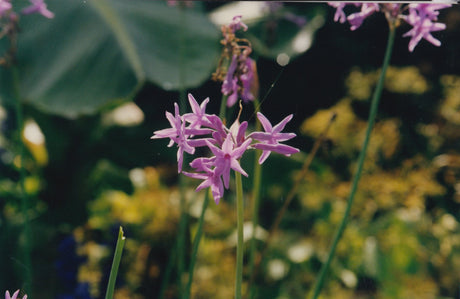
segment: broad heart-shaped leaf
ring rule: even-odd
[[[49,20],[39,15],[21,16],[17,58],[19,72],[21,98],[43,110],[69,117],[93,113],[103,106],[131,96],[146,81],[152,82],[167,90],[195,87],[208,78],[216,64],[219,52],[219,33],[216,27],[208,21],[205,14],[198,11],[167,6],[164,1],[142,0],[47,0],[48,8],[55,13],[54,19]],[[11,96],[11,76],[9,70],[1,69],[0,74],[0,101],[6,102]]]

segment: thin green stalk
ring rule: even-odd
[[[178,249],[178,239],[176,239],[174,246],[170,254],[169,260],[164,273],[163,278],[161,285],[160,290],[158,297],[159,299],[163,299],[170,279],[176,258],[177,253]]]
[[[185,264],[185,243],[186,233],[187,227],[188,217],[185,198],[185,183],[182,175],[179,180],[180,198],[180,210],[181,212],[179,226],[178,238],[177,255],[178,261],[177,265],[178,269],[178,281],[180,294],[182,294],[184,289],[183,290],[183,285],[182,276],[184,272]]]
[[[173,249],[170,254],[170,256],[163,278],[158,298],[163,299],[171,277],[172,271],[175,265],[176,260],[177,258],[177,265],[178,275],[177,279],[179,286],[180,293],[182,293],[183,286],[182,281],[182,273],[184,272],[185,258],[185,241],[187,224],[188,220],[187,207],[185,197],[185,179],[183,176],[179,176],[180,209],[180,215],[178,232]],[[184,97],[185,93],[180,91],[180,102]],[[188,157],[184,156],[184,164],[187,164],[187,158]]]
[[[242,178],[240,172],[235,172],[235,177],[237,193],[237,246],[236,269],[235,294],[235,299],[242,299],[242,289],[243,267],[244,239],[244,206],[243,195]]]
[[[256,246],[255,247],[256,241],[256,231],[258,224],[258,214],[260,203],[260,192],[262,172],[262,168],[258,161],[261,155],[261,150],[257,150],[255,154],[255,165],[254,172],[253,189],[252,224],[252,236],[250,248],[250,254],[249,265],[250,273],[252,273],[254,263]]]
[[[258,225],[258,217],[260,201],[260,190],[262,175],[262,166],[258,162],[261,154],[261,150],[257,150],[255,155],[254,168],[253,192],[252,221],[253,227],[252,225],[253,233],[250,244],[249,267],[249,274],[250,280],[248,285],[250,293],[250,298],[253,298],[255,295],[255,289],[252,282],[255,276],[255,271],[257,271],[256,258],[256,233]],[[260,107],[262,103],[266,100],[283,73],[284,66],[279,73],[261,101],[256,98],[253,103],[254,105],[254,115],[260,111]],[[255,131],[261,131],[261,126],[260,122],[256,122]]]
[[[24,165],[24,157],[25,149],[22,134],[24,126],[23,113],[22,105],[20,101],[19,74],[16,66],[14,64],[11,68],[12,72],[14,89],[15,105],[15,110],[17,126],[17,140],[19,147],[19,172],[20,176],[19,180],[21,203],[21,213],[24,218],[24,225],[23,229],[24,237],[23,253],[24,273],[24,282],[27,289],[29,287],[28,294],[32,293],[31,289],[32,275],[31,250],[31,234],[28,213],[29,199],[25,185],[26,175]]]
[[[260,191],[262,175],[262,165],[258,163],[258,161],[262,153],[262,150],[256,150],[255,154],[254,165],[253,188],[252,192],[253,196],[252,209],[252,236],[250,244],[249,259],[249,276],[252,277],[254,270],[255,259],[256,253],[256,233],[258,225],[258,217],[260,202]],[[259,110],[260,105],[258,100],[256,98],[254,101],[255,113]],[[260,122],[256,122],[255,131],[261,131],[261,126]],[[255,289],[251,286],[251,293],[250,297],[253,298]]]
[[[221,101],[221,103],[219,112],[219,116],[224,123],[225,125],[226,121],[226,106],[228,97],[227,95],[223,95]]]
[[[182,29],[179,36],[180,40],[179,47],[179,87],[180,109],[181,114],[185,113],[186,107],[186,61],[186,51],[185,47],[186,43],[186,29],[187,31],[186,22],[186,17],[185,8],[183,5],[179,5],[180,13],[181,17],[180,18],[180,24]]]
[[[186,248],[185,244],[188,222],[188,217],[186,200],[185,195],[185,181],[183,176],[179,176],[180,202],[180,220],[178,238],[178,242],[177,253],[178,257],[177,261],[179,293],[183,295],[184,291],[183,275],[185,267],[185,252]],[[180,112],[181,114],[185,113],[186,107],[186,51],[185,47],[186,43],[186,17],[185,8],[183,5],[179,5],[180,14],[181,14],[180,20],[181,30],[179,38],[179,84]],[[184,157],[184,164],[187,164],[187,157]]]
[[[250,244],[249,259],[249,276],[252,277],[255,268],[256,244],[256,235],[258,224],[258,217],[260,202],[260,191],[262,172],[262,168],[258,161],[261,155],[261,150],[257,150],[255,154],[255,162],[254,175],[253,188],[252,225],[252,235]],[[250,284],[250,298],[253,298],[255,295],[255,288]]]
[[[194,269],[196,261],[199,246],[203,232],[203,227],[206,209],[207,209],[209,201],[209,190],[205,191],[205,196],[198,224],[198,227],[193,243],[192,253],[189,268],[189,274],[188,281],[185,292],[183,298],[188,299],[190,296],[191,286],[193,281]]]
[[[324,282],[325,277],[335,252],[338,243],[346,227],[356,191],[361,175],[362,170],[366,155],[368,145],[378,109],[378,105],[381,97],[386,73],[390,60],[394,42],[395,32],[394,24],[390,24],[388,40],[382,68],[378,82],[372,99],[367,127],[365,137],[359,157],[358,162],[346,208],[344,215],[335,235],[326,261],[322,266],[321,270],[313,290],[312,296],[310,298],[315,299],[319,296]]]
[[[119,232],[117,242],[115,250],[114,257],[110,274],[106,293],[105,299],[112,299],[113,297],[115,285],[116,280],[123,250],[126,239],[124,236],[122,227],[120,225]]]
[[[256,274],[259,273],[261,263],[269,247],[285,213],[290,203],[293,199],[297,192],[301,182],[303,181],[310,166],[320,147],[327,135],[329,129],[336,117],[335,112],[331,117],[326,127],[317,139],[314,144],[310,153],[304,163],[301,170],[297,176],[293,186],[286,197],[286,198],[274,221],[269,230],[268,235],[265,241],[265,244],[260,251],[260,254],[255,258],[254,265],[254,269],[250,272],[250,276],[248,285],[250,290],[250,298],[254,298],[255,294],[254,282]]]

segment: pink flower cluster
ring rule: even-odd
[[[29,0],[31,4],[31,5],[21,10],[22,14],[26,15],[34,13],[38,13],[47,18],[53,18],[54,14],[46,8],[48,7],[44,1],[45,0]],[[0,0],[0,18],[1,18],[11,12],[14,16],[15,15],[13,11],[12,12],[13,7],[11,1],[12,0]]]
[[[451,7],[451,4],[442,4],[438,3],[432,4],[425,3],[411,4],[407,4],[387,3],[383,4],[373,3],[355,3],[351,4],[360,9],[360,11],[351,14],[347,16],[343,9],[350,3],[342,2],[330,2],[329,5],[336,8],[336,12],[334,16],[334,21],[342,23],[348,21],[351,25],[350,29],[355,30],[359,28],[365,19],[374,13],[379,11],[383,12],[390,23],[397,19],[401,19],[413,27],[413,28],[402,36],[411,38],[408,49],[411,53],[422,38],[436,46],[440,46],[441,42],[432,36],[431,32],[443,30],[447,27],[445,24],[436,22],[439,14],[438,10]],[[409,14],[404,14],[407,10]]]
[[[179,115],[179,106],[175,103],[175,114],[166,111],[166,117],[171,124],[171,128],[155,131],[151,139],[167,138],[171,139],[168,148],[176,144],[178,148],[177,155],[178,171],[190,177],[203,180],[196,190],[198,191],[205,188],[210,187],[216,204],[223,196],[224,190],[229,188],[230,173],[232,169],[245,176],[249,176],[240,165],[239,160],[247,150],[252,148],[264,150],[258,162],[262,164],[272,152],[289,156],[300,151],[296,148],[280,143],[297,136],[293,133],[285,133],[281,132],[293,116],[292,114],[283,119],[279,124],[272,126],[268,119],[262,114],[258,112],[257,116],[266,132],[254,132],[247,135],[246,131],[249,124],[245,121],[241,123],[237,119],[231,127],[227,128],[219,117],[213,114],[207,114],[205,110],[210,98],[206,98],[200,105],[190,93],[188,99],[193,112]],[[198,157],[189,164],[196,172],[182,172],[183,156],[184,152],[194,155],[196,147],[207,147],[214,156],[208,157]]]

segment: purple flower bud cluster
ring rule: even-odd
[[[264,150],[258,162],[262,164],[273,151],[287,156],[299,152],[299,149],[280,143],[296,137],[295,133],[285,133],[281,132],[294,115],[290,115],[282,120],[279,124],[272,126],[269,120],[261,113],[256,114],[266,132],[254,132],[246,134],[248,124],[245,120],[241,123],[237,119],[231,127],[227,128],[219,117],[205,112],[209,99],[208,97],[199,105],[193,96],[189,93],[188,98],[193,113],[179,114],[179,106],[175,103],[175,114],[166,111],[166,116],[172,127],[156,131],[150,139],[169,138],[168,148],[176,144],[178,148],[177,155],[178,171],[190,177],[203,180],[201,184],[197,187],[196,191],[209,187],[217,204],[223,196],[224,190],[229,188],[230,174],[232,169],[247,177],[248,175],[238,162],[248,149],[257,149]],[[188,172],[182,171],[183,158],[184,152],[194,155],[196,147],[207,147],[212,152],[212,157],[197,157],[189,164],[196,172]]]
[[[431,32],[443,30],[447,27],[445,24],[436,22],[439,14],[438,10],[451,7],[451,4],[442,4],[438,3],[432,4],[425,3],[411,4],[405,4],[387,3],[383,4],[371,3],[351,3],[361,11],[346,15],[343,9],[350,3],[340,2],[330,2],[329,5],[336,8],[336,12],[334,16],[334,21],[342,23],[349,22],[351,26],[350,29],[355,30],[359,28],[365,19],[374,13],[380,11],[384,13],[390,24],[399,19],[403,20],[413,28],[402,36],[407,37],[411,37],[408,48],[411,53],[418,43],[423,39],[436,46],[440,46],[441,42],[432,36]]]
[[[255,91],[257,84],[257,79],[256,64],[254,60],[249,57],[252,50],[249,40],[237,38],[235,34],[239,29],[245,31],[249,28],[241,20],[241,16],[235,16],[228,26],[223,25],[221,29],[224,37],[221,42],[224,47],[220,61],[217,70],[213,75],[214,80],[223,82],[221,90],[224,95],[228,96],[227,101],[227,106],[231,107],[241,98],[244,102],[253,101],[255,98]],[[222,68],[223,61],[229,62],[228,68]]]
[[[243,54],[239,55],[233,55],[231,62],[224,80],[222,86],[221,90],[223,94],[228,96],[227,101],[227,106],[230,107],[234,105],[237,101],[239,95],[244,102],[252,101],[254,100],[254,96],[251,91],[254,80],[255,61]]]
[[[0,16],[3,16],[4,13],[12,9],[12,3],[11,5],[10,1],[6,0],[0,0]]]
[[[48,7],[44,1],[45,0],[29,0],[31,4],[31,5],[21,10],[22,14],[26,15],[34,13],[38,13],[42,15],[47,18],[53,18],[54,14],[46,8]],[[11,15],[16,15],[13,10],[13,4],[12,6],[11,0],[0,0],[0,18],[4,18],[2,17],[9,15],[11,18]]]
[[[31,5],[23,9],[21,13],[26,14],[38,13],[47,18],[53,18],[54,14],[46,8],[48,7],[44,1],[45,0],[29,0],[31,3]]]
[[[19,18],[19,14],[15,12],[13,7],[12,0],[0,0],[0,41],[3,37],[7,37],[10,41],[11,44],[8,50],[4,53],[0,53],[0,66],[4,65],[8,66],[15,60],[17,35],[19,31],[19,25],[18,27]],[[36,13],[40,14],[48,18],[53,18],[54,14],[46,8],[47,6],[44,0],[29,0],[31,4],[21,10],[21,13],[25,15]]]

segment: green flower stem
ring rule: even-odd
[[[170,254],[169,260],[163,275],[162,276],[163,279],[161,284],[160,291],[158,297],[159,299],[163,299],[165,296],[166,290],[169,283],[172,272],[176,258],[176,257],[178,250],[178,240],[177,238]]]
[[[108,283],[105,299],[112,299],[113,297],[115,285],[116,280],[119,266],[121,261],[122,253],[126,239],[124,236],[122,227],[120,225],[119,232],[114,257]]]
[[[186,22],[186,14],[184,5],[179,5],[180,15],[180,25],[182,29],[179,36],[180,40],[179,47],[179,88],[180,110],[180,114],[185,113],[186,107],[186,81],[186,49],[185,50],[187,29]]]
[[[253,187],[252,218],[252,235],[250,244],[249,259],[249,277],[253,277],[253,274],[255,270],[256,247],[256,235],[258,224],[258,217],[260,202],[260,190],[262,174],[262,168],[258,161],[262,153],[262,150],[256,150],[255,155],[255,163],[254,174]],[[250,283],[251,288],[249,289],[250,293],[250,298],[253,298],[255,294],[255,290]]]
[[[219,117],[220,117],[224,124],[226,124],[226,106],[228,97],[227,95],[223,95],[221,101],[220,109],[219,113]]]
[[[359,157],[358,162],[346,208],[344,215],[335,235],[326,261],[322,266],[320,273],[315,284],[311,298],[314,299],[318,298],[322,288],[327,271],[334,256],[337,245],[346,227],[356,191],[359,183],[368,145],[378,109],[378,105],[381,97],[386,73],[392,53],[395,34],[395,26],[391,23],[390,26],[389,35],[382,68],[378,82],[372,99],[367,127],[365,137]]]
[[[176,253],[177,255],[178,282],[180,295],[184,293],[183,274],[185,270],[185,263],[186,237],[188,225],[188,206],[186,200],[186,196],[185,192],[186,186],[186,181],[184,176],[180,175],[179,178],[180,207],[180,215],[178,236],[177,249]],[[184,113],[186,101],[186,90],[183,88],[181,88],[179,93],[182,112],[180,113]],[[189,160],[187,156],[184,156],[184,165],[187,165]]]
[[[188,281],[185,292],[183,298],[186,299],[190,298],[191,286],[193,281],[194,269],[196,261],[199,246],[203,232],[203,227],[206,209],[207,209],[209,201],[209,194],[210,190],[206,190],[200,217],[198,223],[198,227],[193,243],[192,253],[189,268],[189,274]]]
[[[301,170],[297,176],[293,186],[286,197],[282,207],[278,213],[277,216],[270,229],[264,245],[260,253],[254,263],[254,269],[250,272],[249,287],[254,291],[253,285],[256,275],[260,269],[261,262],[266,253],[286,211],[290,203],[294,197],[296,195],[301,182],[303,181],[312,162],[316,154],[326,137],[330,127],[336,118],[336,114],[333,113],[326,127],[320,135],[316,140],[312,148],[312,149],[304,163]],[[250,298],[254,298],[255,292],[250,292]]]
[[[235,294],[235,299],[242,299],[242,290],[243,268],[243,263],[244,241],[244,206],[243,195],[242,178],[240,172],[235,172],[235,177],[237,193],[237,246],[236,269]]]
[[[15,101],[15,110],[17,126],[17,140],[19,148],[19,172],[20,176],[19,180],[21,203],[21,211],[24,221],[23,231],[24,235],[23,257],[24,269],[24,283],[28,289],[29,287],[28,294],[32,293],[31,289],[32,277],[31,248],[31,235],[28,210],[29,204],[29,199],[25,185],[26,174],[24,164],[24,157],[25,149],[22,134],[24,126],[23,113],[22,105],[20,100],[19,75],[17,67],[14,65],[11,66],[13,81],[13,85]]]
[[[252,193],[253,197],[252,206],[252,236],[250,245],[249,258],[249,276],[252,277],[254,270],[255,259],[256,253],[256,233],[258,225],[258,217],[260,202],[260,191],[262,176],[262,165],[258,163],[258,161],[262,153],[262,150],[256,150],[254,156],[254,165],[253,188]],[[254,102],[255,113],[257,113],[259,109],[260,105],[258,99],[255,99]],[[261,126],[260,122],[256,122],[255,131],[261,131]],[[255,290],[251,287],[251,297],[253,297],[253,291]]]
[[[179,176],[180,202],[180,217],[178,237],[178,242],[177,253],[178,257],[177,261],[179,293],[183,295],[184,291],[183,275],[185,267],[186,233],[187,235],[188,220],[187,205],[185,195],[185,190],[186,186],[184,176]],[[179,5],[180,15],[181,15],[180,22],[181,30],[179,38],[180,41],[179,46],[179,99],[180,105],[179,109],[181,114],[185,113],[186,107],[186,51],[185,47],[186,43],[186,33],[187,29],[186,22],[186,14],[184,5]],[[188,161],[187,157],[184,157],[184,164],[187,165]]]
[[[181,175],[179,179],[180,203],[180,214],[179,227],[177,247],[177,252],[178,258],[177,262],[178,276],[178,281],[180,293],[181,295],[183,292],[183,283],[182,276],[184,272],[185,264],[185,243],[187,227],[188,218],[187,207],[185,196],[185,179]]]

